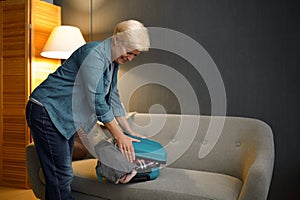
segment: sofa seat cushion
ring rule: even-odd
[[[242,182],[238,179],[234,177],[226,175],[215,173],[167,167],[161,170],[160,176],[155,180],[146,182],[123,184],[116,185],[108,182],[97,182],[97,177],[95,173],[96,159],[90,159],[88,160],[77,161],[73,162],[74,178],[72,185],[72,190],[81,193],[107,199],[128,199],[132,200],[137,199],[173,199],[187,200],[196,199],[237,199],[241,190]]]

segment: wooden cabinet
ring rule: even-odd
[[[52,30],[56,26],[61,24],[61,12],[60,7],[38,0],[8,0],[4,1],[0,1],[0,62],[1,66],[0,75],[0,134],[0,185],[24,188],[29,188],[26,169],[25,152],[25,146],[31,142],[30,133],[26,123],[25,114],[25,108],[28,97],[33,88],[46,77],[48,73],[52,71],[60,64],[59,60],[46,59],[41,57],[40,53]]]

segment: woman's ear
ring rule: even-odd
[[[117,45],[120,40],[119,36],[117,35],[119,34],[116,34],[112,36],[112,43],[114,46],[118,46]]]

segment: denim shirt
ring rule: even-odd
[[[118,64],[114,62],[114,67],[111,68],[112,63],[111,58],[111,38],[100,42],[91,42],[84,45],[78,49],[53,73],[48,76],[46,80],[41,83],[32,93],[30,97],[42,103],[49,115],[52,121],[61,134],[68,139],[72,137],[75,132],[81,127],[88,133],[98,120],[104,123],[112,121],[115,116],[125,116],[125,112],[121,103],[117,86],[117,80]],[[111,81],[110,73],[113,73]]]

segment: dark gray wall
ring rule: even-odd
[[[93,40],[100,40],[110,35],[115,24],[120,21],[131,18],[139,19],[147,26],[165,27],[179,31],[190,36],[202,45],[212,57],[218,67],[224,82],[227,96],[227,115],[234,116],[243,116],[257,118],[267,122],[273,129],[275,142],[276,156],[274,174],[270,191],[269,199],[297,199],[300,195],[300,148],[298,144],[300,140],[299,106],[300,66],[300,7],[298,1],[260,0],[247,0],[243,1],[235,0],[100,0],[93,0],[93,8],[92,30]],[[158,50],[150,50],[150,52],[141,56],[131,63],[122,67],[121,75],[136,66],[144,63],[157,62],[170,66],[182,73],[190,82],[197,94],[202,114],[210,114],[210,98],[206,86],[202,79],[186,61],[171,53]],[[168,113],[180,113],[180,107],[175,95],[166,88],[154,84],[140,87],[132,96],[128,109],[146,113],[152,104],[162,104]],[[79,26],[88,39],[90,34],[89,1],[69,0],[56,0],[55,3],[62,6],[63,23]],[[178,84],[175,79],[173,84]]]

